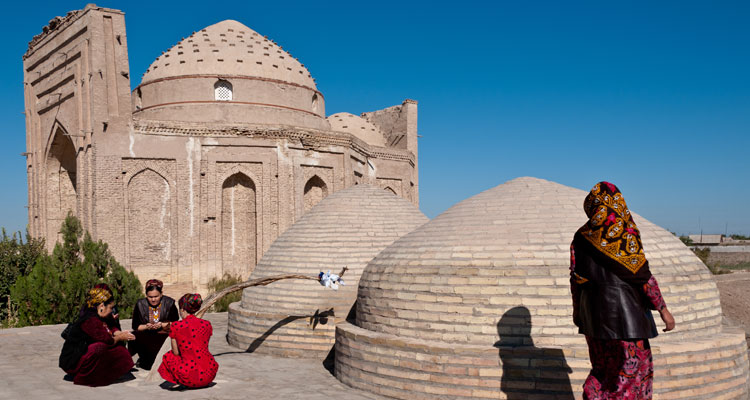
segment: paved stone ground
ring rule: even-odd
[[[319,361],[277,358],[244,352],[227,344],[225,338],[227,330],[227,313],[207,314],[207,318],[213,324],[214,334],[210,343],[210,348],[220,366],[215,386],[203,389],[173,392],[162,389],[156,384],[143,381],[147,371],[137,371],[135,380],[98,388],[81,387],[64,380],[65,373],[57,366],[59,353],[63,343],[60,335],[65,325],[56,325],[0,330],[0,376],[3,382],[0,386],[0,399],[56,399],[97,400],[102,398],[113,399],[143,399],[157,397],[164,399],[322,399],[330,400],[343,399],[351,400],[382,399],[373,395],[353,389],[339,382],[325,369]],[[122,320],[122,327],[130,327],[130,320]]]

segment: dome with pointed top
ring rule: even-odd
[[[181,76],[195,75],[240,76],[261,78],[285,82],[316,90],[316,85],[308,70],[299,61],[273,41],[235,20],[224,20],[193,33],[156,58],[143,75],[142,84],[156,80]]]
[[[346,317],[356,298],[358,281],[366,264],[382,250],[400,237],[427,222],[427,218],[410,202],[383,189],[363,184],[340,190],[324,198],[273,242],[253,271],[251,279],[282,274],[301,274],[313,276],[324,270],[339,273],[344,266],[349,268],[343,277],[345,284],[335,292],[311,281],[293,280],[280,281],[265,287],[252,287],[244,289],[241,303],[235,303],[230,307],[228,339],[231,344],[246,349],[279,355],[312,358],[324,358],[332,348],[334,340],[334,322]]]
[[[323,95],[318,91],[314,80],[304,65],[273,41],[234,20],[225,20],[195,32],[159,56],[144,73],[141,84],[133,91],[133,114],[135,118],[149,120],[258,125],[282,125],[327,130],[331,128],[326,120]]]

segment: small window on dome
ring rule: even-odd
[[[215,100],[220,101],[231,101],[233,98],[233,91],[231,83],[225,80],[219,80],[214,84],[215,94]]]
[[[317,94],[313,94],[312,101],[312,111],[315,113],[319,113],[319,100]]]

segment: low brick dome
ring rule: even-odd
[[[358,281],[366,264],[383,249],[405,234],[425,223],[427,219],[413,204],[385,190],[368,185],[356,185],[336,192],[323,199],[273,242],[253,271],[251,279],[280,274],[301,274],[314,275],[321,271],[337,273],[346,265],[349,269],[344,276],[345,285],[334,291],[310,281],[286,280],[264,287],[252,287],[244,290],[241,302],[230,305],[228,339],[231,344],[246,349],[279,355],[312,358],[324,358],[332,349],[334,337],[334,322],[346,317],[355,301]]]
[[[347,384],[396,398],[429,398],[439,394],[462,398],[499,398],[499,392],[551,399],[571,391],[578,394],[590,367],[585,341],[571,321],[572,307],[569,286],[569,246],[575,232],[586,220],[582,205],[587,192],[540,179],[523,177],[513,180],[469,198],[389,246],[368,264],[361,278],[354,323],[337,326],[336,376]],[[655,392],[666,398],[681,398],[697,382],[704,384],[700,393],[715,393],[718,389],[745,395],[748,370],[744,334],[723,325],[718,291],[710,271],[676,236],[634,213],[653,274],[657,277],[666,301],[677,322],[677,329],[652,340],[656,365]],[[680,367],[711,365],[687,375],[678,373]],[[568,366],[573,369],[570,377],[564,372]],[[717,379],[716,371],[726,372]]]

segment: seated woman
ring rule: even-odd
[[[94,288],[88,292],[85,311],[72,326],[68,334],[59,359],[59,365],[67,373],[73,376],[73,382],[78,385],[95,386],[104,386],[112,383],[125,374],[129,372],[133,365],[132,359],[126,348],[116,344],[136,338],[131,332],[118,330],[111,315],[114,304],[114,299],[110,292],[102,288]]]
[[[158,352],[168,335],[170,323],[179,320],[179,315],[173,298],[162,295],[163,283],[156,279],[151,279],[145,284],[146,297],[138,300],[133,310],[132,327],[136,340],[129,343],[130,355],[139,354],[138,365],[142,369],[150,370]]]
[[[179,299],[181,321],[173,323],[169,335],[171,339],[172,350],[164,355],[158,371],[165,380],[174,384],[174,388],[181,385],[191,388],[200,388],[209,385],[215,377],[218,370],[218,365],[208,348],[210,338],[212,334],[212,326],[210,322],[194,316],[202,304],[202,300],[200,294],[186,294]]]

